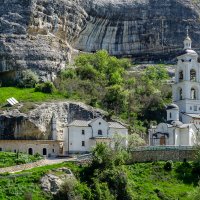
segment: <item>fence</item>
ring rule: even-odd
[[[140,147],[133,149],[131,153],[132,157],[131,158],[131,162],[139,162],[158,161],[165,161],[169,160],[176,161],[181,161],[186,160],[190,161],[194,160],[196,149],[192,147],[188,146],[149,146],[147,147]]]

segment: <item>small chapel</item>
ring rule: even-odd
[[[161,145],[169,146],[193,146],[196,144],[197,140],[196,140],[199,133],[200,123],[200,64],[198,61],[198,55],[191,47],[192,41],[188,34],[187,30],[187,36],[184,41],[184,48],[180,56],[177,57],[178,60],[175,71],[175,82],[172,87],[173,103],[166,108],[167,114],[167,123],[161,123],[156,126],[152,126],[149,130],[149,146],[163,146]]]

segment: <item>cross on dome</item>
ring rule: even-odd
[[[184,49],[191,49],[191,45],[192,41],[190,37],[189,36],[189,28],[187,25],[186,29],[187,33],[187,36],[184,41]]]
[[[187,26],[186,29],[187,33],[187,37],[189,37],[189,26]]]

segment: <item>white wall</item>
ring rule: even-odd
[[[125,137],[124,143],[123,146],[124,144],[127,148],[128,144],[128,129],[121,129],[113,128],[109,128],[108,134],[109,132],[108,136],[112,138],[116,135],[114,134],[117,134],[123,137]]]
[[[189,137],[189,129],[187,128],[183,128],[185,129],[180,129],[179,135],[180,139],[180,141],[179,145],[184,146],[188,146],[189,144],[189,140],[190,142]]]
[[[115,133],[117,133],[123,136],[127,136],[129,131],[125,128],[123,129],[109,128],[109,124],[105,121],[103,119],[99,118],[89,125],[92,127],[80,127],[70,126],[65,128],[64,131],[64,153],[67,154],[67,153],[88,152],[96,145],[95,137],[100,138],[112,138]],[[98,130],[102,130],[102,135],[98,135]],[[82,141],[84,141],[86,146],[82,146]],[[86,131],[85,132],[84,136],[82,133],[82,130]],[[125,145],[127,145],[127,141],[125,141]]]
[[[97,119],[90,124],[92,128],[92,131],[93,137],[100,137],[98,136],[103,137],[107,137],[108,135],[108,131],[109,127],[108,123],[101,118],[99,118]],[[102,130],[102,134],[104,135],[98,135],[98,130]]]
[[[68,129],[69,133],[69,137],[67,142],[65,142],[65,146],[67,144],[69,149],[67,150],[72,153],[79,152],[85,152],[90,151],[91,147],[91,142],[90,138],[92,137],[92,131],[91,127],[81,127],[69,126]],[[85,146],[82,146],[82,141],[86,142],[85,143]],[[85,134],[83,136],[82,131],[83,129],[85,132]]]

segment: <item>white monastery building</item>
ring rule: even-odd
[[[192,146],[196,144],[196,139],[199,132],[200,124],[200,64],[198,61],[198,55],[195,51],[191,49],[191,40],[187,32],[187,36],[184,42],[184,49],[182,55],[177,57],[178,61],[175,72],[175,82],[172,87],[173,100],[173,104],[167,106],[167,123],[160,123],[158,126],[149,128],[149,145],[152,146],[168,145],[179,146]]]
[[[113,143],[112,142],[113,137],[117,134],[125,138],[124,141],[124,145],[128,145],[127,144],[128,129],[121,124],[117,122],[107,122],[103,119],[101,117],[89,121],[77,120],[73,121],[72,123],[68,124],[64,130],[64,136],[65,134],[64,143],[64,153],[75,153],[80,152],[82,153],[91,151],[92,147],[93,147],[99,142],[104,142],[109,144]]]
[[[14,139],[10,140],[6,139],[0,139],[0,151],[24,152],[32,155],[37,153],[47,157],[64,156],[69,154],[90,152],[95,145],[99,142],[107,143],[107,144],[112,146],[114,140],[116,135],[120,135],[120,138],[126,147],[127,143],[128,129],[118,122],[107,122],[101,117],[93,119],[89,121],[77,120],[73,121],[69,124],[65,125],[62,130],[62,135],[58,132],[57,127],[57,121],[55,115],[53,115],[51,123],[52,135],[51,139],[44,140]]]

